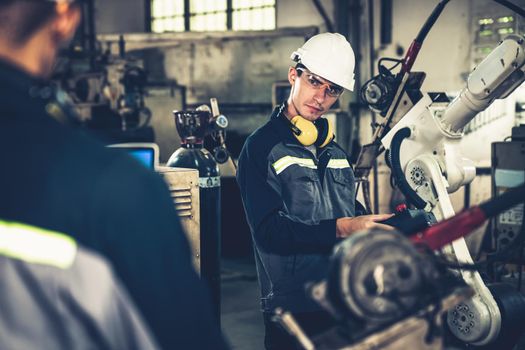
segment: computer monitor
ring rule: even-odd
[[[153,143],[122,143],[120,144],[115,144],[109,145],[106,147],[116,148],[120,148],[126,151],[129,155],[138,160],[142,164],[148,168],[154,170],[158,168],[159,162],[159,148],[157,144]]]

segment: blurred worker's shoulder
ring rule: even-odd
[[[138,181],[158,181],[161,177],[151,169],[149,169],[121,149],[113,148],[109,148],[100,140],[93,135],[90,130],[77,128],[66,128],[62,130],[63,138],[62,144],[56,144],[56,149],[52,150],[59,155],[55,158],[61,174],[66,173],[81,175],[80,179],[85,182],[91,182],[91,178],[96,184],[103,180],[106,174],[106,180],[113,178],[113,185],[125,183],[127,179],[135,179]]]
[[[65,147],[59,151],[66,153],[62,167],[72,167],[69,173],[80,178],[79,186],[86,186],[86,196],[90,196],[95,201],[104,201],[107,206],[118,205],[122,208],[135,209],[140,210],[143,214],[146,203],[158,209],[163,206],[168,210],[174,209],[167,185],[160,175],[153,170],[148,168],[120,148],[109,148],[86,131],[78,130],[72,130],[70,138],[70,147]]]
[[[75,340],[75,346],[82,348],[98,348],[100,338],[111,350],[132,347],[154,349],[158,348],[151,332],[125,289],[114,272],[110,262],[99,254],[81,246],[72,238],[64,234],[21,223],[0,220],[0,243],[5,249],[0,252],[0,277],[3,282],[3,293],[0,299],[0,305],[4,309],[9,309],[16,304],[16,312],[6,312],[2,320],[7,329],[30,319],[38,319],[42,321],[27,324],[23,332],[11,332],[2,336],[0,340],[0,348],[5,349],[19,348],[19,344],[26,344],[27,348],[66,349],[72,347],[71,338]],[[95,323],[100,332],[95,335],[90,331]],[[49,325],[57,323],[68,325],[56,329]]]

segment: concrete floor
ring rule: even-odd
[[[222,331],[229,342],[232,350],[264,350],[263,342],[264,340],[264,328],[262,316],[259,306],[260,295],[254,261],[223,259],[221,262],[221,315]]]

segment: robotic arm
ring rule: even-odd
[[[392,172],[398,186],[410,202],[419,208],[433,213],[439,222],[455,215],[448,193],[453,193],[460,187],[471,182],[475,175],[475,169],[471,161],[462,157],[459,148],[463,127],[481,111],[485,110],[496,99],[505,98],[525,80],[525,42],[522,36],[513,35],[508,37],[478,65],[468,78],[467,87],[445,109],[434,106],[429,96],[425,94],[420,100],[390,131],[381,141],[388,151]],[[448,322],[450,329],[455,336],[464,342],[476,345],[483,345],[491,342],[498,336],[501,326],[501,315],[497,303],[477,272],[461,271],[462,278],[475,290],[475,295],[471,300],[461,303],[448,313]],[[443,250],[461,263],[473,263],[472,258],[462,237]]]
[[[460,131],[468,122],[474,118],[477,113],[484,110],[496,99],[504,99],[519,86],[525,79],[525,46],[523,37],[516,35],[511,35],[499,44],[474,70],[470,75],[467,82],[467,86],[455,100],[449,105],[441,119],[441,123],[443,128],[453,133]]]

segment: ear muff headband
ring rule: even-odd
[[[314,123],[318,131],[318,136],[316,140],[315,145],[320,148],[325,147],[328,143],[332,141],[334,137],[333,127],[329,120],[324,118],[318,118]]]

